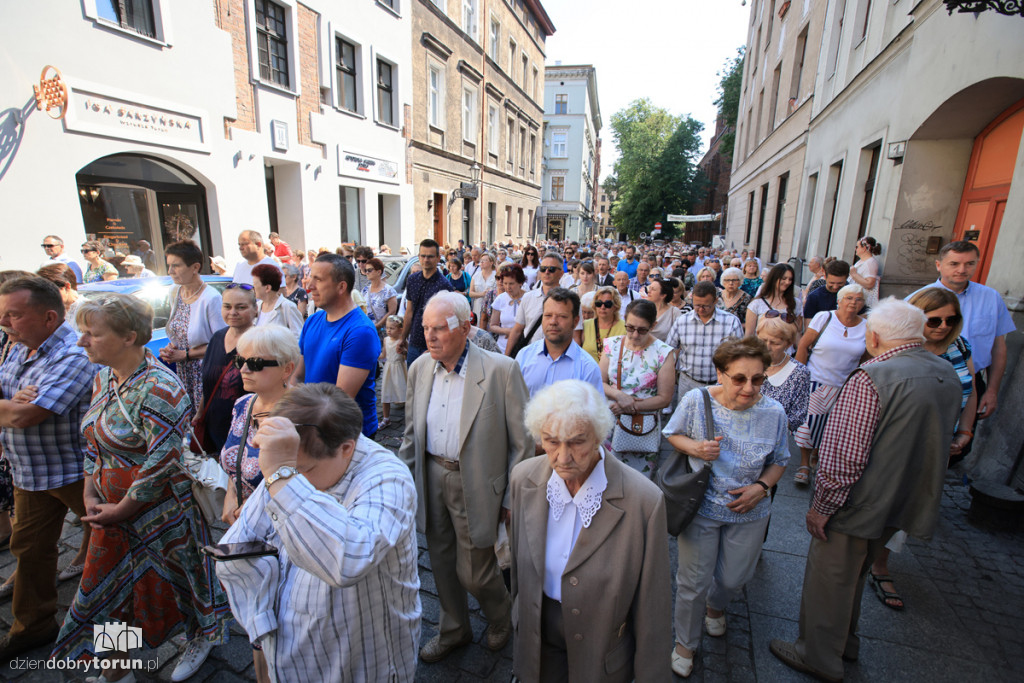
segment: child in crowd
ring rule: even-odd
[[[407,380],[407,367],[405,361],[405,354],[398,352],[403,324],[403,320],[396,315],[388,316],[385,324],[386,334],[380,357],[385,361],[382,377],[382,383],[381,398],[383,410],[383,419],[378,427],[383,428],[390,426],[390,409],[392,403],[404,404],[406,396]]]

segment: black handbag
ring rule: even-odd
[[[529,345],[531,337],[535,334],[543,319],[543,315],[540,315],[525,335],[518,339],[509,356],[515,359],[518,354],[525,346]]]
[[[673,536],[678,536],[694,518],[708,488],[711,475],[711,466],[707,463],[697,472],[691,469],[688,456],[677,451],[674,458],[668,461],[660,470],[657,482],[665,497],[668,533]],[[705,439],[714,439],[714,427],[711,400],[707,387],[701,387],[704,406],[705,428]]]

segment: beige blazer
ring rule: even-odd
[[[525,427],[524,410],[528,397],[527,389],[519,368],[513,359],[479,349],[471,342],[465,363],[466,377],[460,416],[460,462],[470,536],[475,547],[484,548],[495,545],[501,507],[509,508],[508,482],[512,468],[523,459],[533,455],[535,446]],[[410,366],[407,384],[406,426],[398,456],[412,469],[418,494],[417,521],[420,531],[426,531],[427,503],[424,487],[426,480],[426,419],[436,363],[427,352]]]
[[[608,483],[600,507],[589,528],[582,529],[562,576],[562,612],[567,645],[569,683],[624,683],[635,679],[638,683],[671,681],[670,658],[673,645],[670,575],[666,516],[662,492],[642,475],[606,454],[605,467]],[[541,619],[548,514],[547,483],[552,471],[546,455],[520,463],[512,473],[512,519],[510,534],[514,637],[513,672],[525,683],[537,681],[540,675]]]

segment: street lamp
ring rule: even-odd
[[[478,185],[480,183],[481,173],[481,168],[478,163],[474,162],[470,169],[471,181],[474,185]]]

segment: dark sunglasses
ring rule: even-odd
[[[239,356],[235,356],[233,362],[236,368],[240,370],[244,365],[252,372],[259,372],[268,367],[280,367],[280,362],[276,360],[259,358],[259,357],[246,358]]]
[[[556,272],[562,269],[558,267],[552,266],[541,266],[537,269],[542,273],[547,273]]]
[[[734,386],[739,387],[744,386],[749,380],[755,388],[761,386],[766,379],[766,375],[763,374],[755,375],[749,378],[744,375],[739,375],[733,376],[721,371],[723,375],[730,378]]]
[[[367,263],[368,261],[368,259],[356,259],[356,263],[361,264]]]
[[[41,244],[40,246],[45,249],[52,248],[59,246],[61,245],[57,245]]]
[[[771,318],[780,317],[784,322],[792,324],[796,322],[796,316],[784,311],[779,311],[774,309],[770,309],[763,315],[767,318]]]
[[[94,249],[84,249],[80,251],[83,254],[95,253],[98,251]]]
[[[933,329],[938,329],[945,321],[946,327],[953,328],[960,323],[962,319],[962,315],[957,314],[945,318],[939,317],[928,317],[926,321],[926,327]]]
[[[254,285],[243,283],[229,283],[225,288],[225,290],[236,289],[242,289],[246,291],[251,291],[254,289]]]
[[[594,304],[595,307],[603,307],[611,309],[615,307],[614,301],[608,300],[603,301],[595,301]]]

